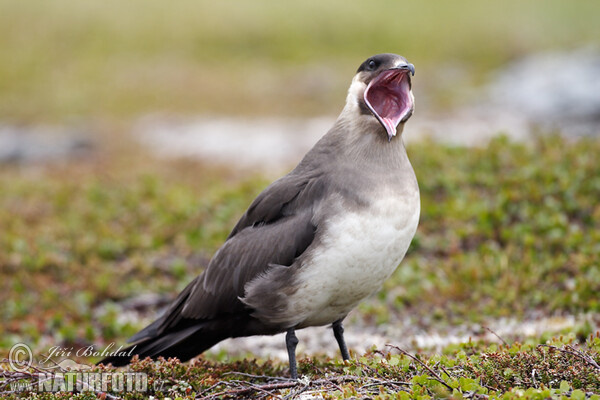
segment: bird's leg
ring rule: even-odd
[[[333,332],[336,340],[339,346],[343,360],[348,360],[350,357],[348,349],[343,335],[344,329],[342,324],[342,320],[338,320],[332,324]]]
[[[296,379],[298,378],[296,361],[296,357],[295,353],[296,347],[299,341],[295,334],[294,328],[290,328],[287,332],[286,337],[286,345],[288,353],[289,361],[290,374],[292,379]]]

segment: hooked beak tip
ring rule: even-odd
[[[406,70],[410,72],[411,76],[414,76],[415,74],[415,68],[413,64],[411,63],[405,63],[407,64],[402,64],[398,66],[391,69],[404,70]]]

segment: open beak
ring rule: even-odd
[[[382,71],[379,75],[370,82],[365,91],[364,96],[365,103],[387,132],[389,141],[396,135],[398,124],[406,122],[412,114],[414,107],[413,97],[411,91],[411,76],[414,76],[415,70],[413,64],[403,64],[394,68]]]

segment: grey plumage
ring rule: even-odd
[[[257,197],[233,229],[223,246],[215,253],[206,270],[185,288],[161,317],[132,337],[134,353],[144,357],[173,356],[186,361],[226,338],[288,331],[291,375],[295,378],[295,328],[332,323],[343,357],[347,358],[341,321],[360,299],[377,289],[403,257],[418,222],[418,185],[399,134],[413,110],[410,75],[415,70],[404,58],[390,53],[371,57],[361,65],[350,89],[346,106],[332,128],[289,174],[272,183]],[[373,274],[376,279],[361,286],[358,260],[374,254]],[[364,250],[351,248],[364,246],[360,234],[345,231],[347,226],[374,232],[378,239],[365,238]],[[101,362],[123,365],[131,361],[126,357],[108,357]],[[394,205],[396,198],[401,209],[398,217],[386,204]],[[345,259],[346,247],[355,252],[354,256]],[[314,302],[304,297],[315,292]],[[335,272],[348,270],[348,276]]]

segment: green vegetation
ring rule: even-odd
[[[515,344],[511,346],[486,346],[481,344],[469,343],[450,349],[443,355],[412,355],[393,347],[384,351],[376,350],[346,362],[334,360],[300,360],[299,371],[303,377],[298,382],[276,377],[285,372],[281,365],[253,360],[247,360],[226,364],[216,363],[200,357],[186,366],[174,358],[157,362],[134,360],[128,372],[146,374],[145,392],[124,391],[118,388],[111,393],[125,399],[141,399],[151,395],[158,399],[169,398],[185,399],[250,398],[272,398],[279,395],[294,398],[302,393],[328,399],[356,398],[393,399],[469,398],[478,399],[554,399],[599,400],[600,384],[600,336],[592,337],[582,346],[573,346],[567,338],[549,345],[541,346]],[[114,386],[108,385],[105,390],[85,391],[72,397],[79,399],[107,398]],[[21,393],[31,398],[50,399],[62,398],[60,393],[38,393],[34,391]],[[100,367],[93,370],[100,372],[114,372],[112,368]],[[77,379],[76,374],[65,374],[66,379]],[[30,377],[26,376],[19,381],[25,383],[32,382]],[[6,399],[16,399],[19,395],[11,394]]]
[[[0,350],[5,354],[16,341],[32,344],[37,355],[48,351],[49,345],[79,346],[123,341],[143,325],[142,321],[121,317],[125,300],[143,293],[173,295],[201,270],[253,197],[268,183],[259,177],[249,179],[191,162],[158,162],[138,153],[118,153],[42,167],[0,167],[0,320]],[[600,167],[594,156],[600,152],[600,141],[594,139],[571,141],[547,136],[527,146],[498,138],[487,147],[471,149],[447,147],[433,143],[412,144],[409,151],[422,188],[422,216],[418,233],[409,254],[377,298],[364,302],[354,317],[369,324],[405,322],[407,316],[427,330],[464,322],[480,322],[497,317],[526,318],[535,312],[539,315],[595,313],[599,311],[600,278],[599,269]],[[354,396],[374,389],[384,397],[400,388],[374,379],[409,382],[401,388],[412,397],[476,393],[498,396],[539,398],[566,395],[579,399],[584,391],[600,392],[598,373],[591,364],[562,345],[589,342],[581,348],[599,363],[599,338],[589,339],[592,327],[573,327],[562,342],[554,344],[562,350],[536,346],[547,342],[549,336],[527,339],[526,345],[501,346],[469,343],[447,348],[442,355],[425,352],[420,356],[453,390],[431,378],[431,372],[405,356],[368,354],[346,365],[319,357],[301,362],[302,372],[316,379],[338,377],[343,381],[321,384],[332,397]],[[159,375],[165,370],[193,388],[178,395],[213,394],[234,388],[224,384],[211,387],[222,380],[247,379],[221,374],[227,371],[279,376],[286,375],[286,364],[248,361],[222,364],[203,358],[188,368],[175,362],[154,365],[143,361],[133,367]],[[344,374],[359,377],[344,381]],[[153,316],[151,308],[141,316]]]
[[[536,2],[516,0],[493,1],[463,0],[459,2],[404,2],[389,0],[361,2],[307,0],[301,2],[181,0],[174,4],[158,0],[105,1],[99,2],[59,0],[32,1],[0,0],[0,121],[35,122],[75,122],[83,120],[122,120],[150,112],[246,114],[313,115],[337,113],[349,80],[359,64],[369,55],[381,52],[396,52],[404,55],[417,66],[416,87],[429,93],[429,99],[444,104],[456,99],[456,87],[479,83],[490,70],[506,62],[534,51],[574,48],[598,43],[600,4],[594,0]]]

